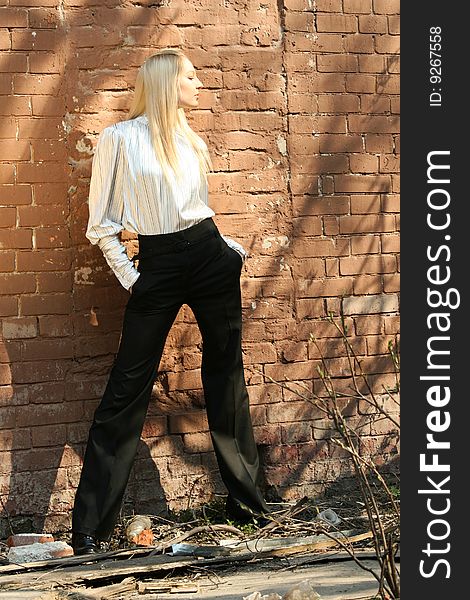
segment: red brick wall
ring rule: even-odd
[[[198,1],[130,4],[114,0],[0,0],[0,313],[2,320],[0,347],[0,489],[5,517],[31,519],[32,526],[53,529],[67,526],[90,421],[105,385],[117,346],[127,293],[110,272],[99,250],[86,241],[87,197],[93,147],[101,128],[125,117],[138,66],[158,47],[177,44],[187,51],[205,86],[198,109],[187,116],[208,143],[217,173],[211,176],[210,197],[220,231],[240,241],[251,254],[242,272],[245,360],[256,438],[260,446],[267,485],[286,500],[318,492],[337,477],[349,472],[349,462],[330,444],[321,413],[276,382],[320,387],[316,370],[319,356],[309,334],[318,337],[339,390],[349,385],[347,359],[331,325],[322,320],[330,311],[339,312],[342,303],[350,327],[351,339],[377,391],[394,380],[386,344],[398,330],[399,80],[399,0],[288,0],[284,2],[216,2]],[[190,310],[184,306],[169,336],[125,503],[136,510],[155,509],[163,498],[175,509],[209,500],[214,491],[223,493],[207,429],[200,378],[200,335]],[[371,427],[364,442],[365,452],[378,453],[388,432]],[[351,423],[359,423],[364,416],[353,411]]]

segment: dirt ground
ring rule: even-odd
[[[118,600],[176,600],[180,599],[241,600],[254,592],[259,592],[263,595],[275,592],[281,596],[297,584],[305,580],[310,581],[322,600],[368,600],[374,597],[377,591],[377,583],[371,574],[362,569],[339,552],[338,559],[320,563],[313,555],[286,559],[271,559],[249,564],[240,564],[214,568],[209,572],[205,569],[198,570],[194,568],[176,577],[167,577],[164,581],[198,583],[199,592],[156,593],[140,594],[136,591],[108,597]],[[20,589],[0,592],[0,600],[85,600],[101,596],[90,595],[91,589],[86,587],[51,591],[47,584],[41,589]],[[377,561],[365,559],[363,564],[372,569],[377,569]],[[103,594],[100,598],[108,598]]]

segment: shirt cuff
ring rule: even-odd
[[[234,240],[221,234],[221,236],[227,244],[230,247],[239,253],[242,258],[243,263],[245,261],[247,257],[247,253],[243,246]]]
[[[98,243],[108,264],[123,287],[127,290],[133,285],[140,275],[140,273],[134,266],[133,261],[127,257],[126,249],[119,239],[117,234],[101,238]]]

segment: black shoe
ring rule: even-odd
[[[249,508],[244,509],[232,500],[230,496],[227,499],[225,508],[226,514],[228,519],[236,521],[242,524],[252,524],[261,528],[265,526],[272,521],[267,517],[267,513],[260,513]]]
[[[95,536],[80,533],[72,532],[72,539],[71,544],[74,551],[75,556],[79,555],[83,555],[94,554],[99,552],[99,546]]]

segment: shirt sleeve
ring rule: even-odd
[[[122,151],[118,132],[112,126],[104,129],[98,139],[93,159],[88,202],[89,208],[89,217],[86,236],[92,244],[97,244],[103,253],[105,259],[121,284],[127,290],[133,285],[140,275],[127,255],[125,246],[120,242],[119,232],[125,228],[122,224],[123,206],[123,200],[119,183],[122,177]]]

